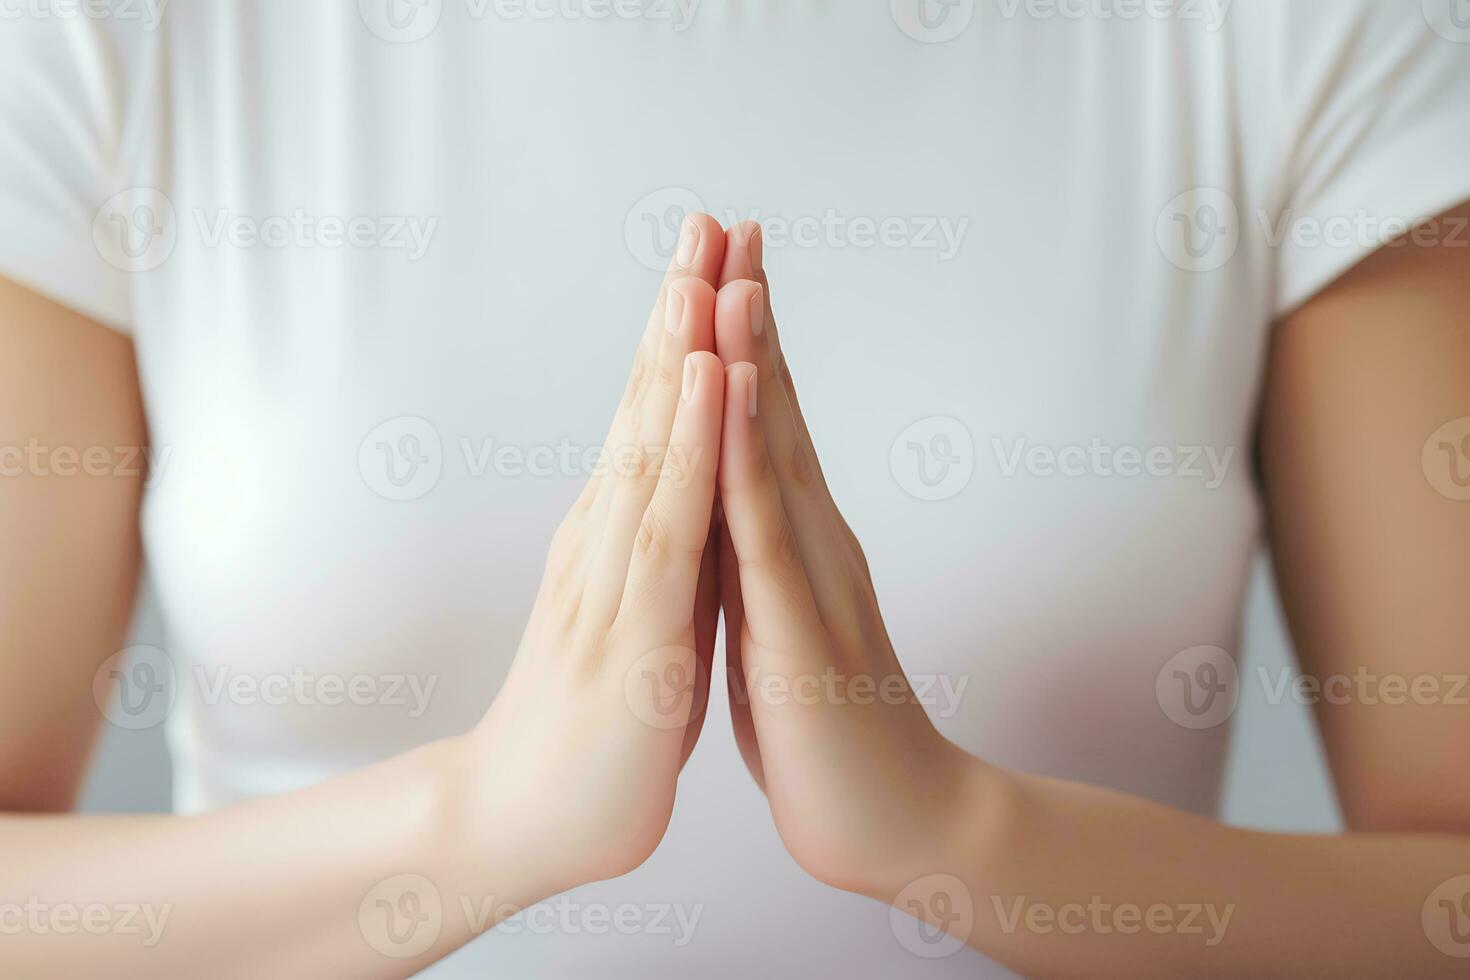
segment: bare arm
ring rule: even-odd
[[[643,862],[665,832],[696,700],[627,681],[649,672],[694,676],[696,589],[713,500],[723,376],[712,347],[713,289],[725,242],[712,219],[701,219],[705,234],[685,237],[698,247],[672,266],[648,324],[611,438],[666,448],[669,465],[610,471],[594,480],[557,534],[542,587],[506,685],[475,730],[310,788],[194,816],[66,817],[96,728],[91,676],[123,638],[137,574],[139,479],[107,477],[65,483],[32,475],[0,479],[0,562],[5,578],[0,697],[0,791],[9,814],[0,816],[0,973],[29,976],[408,976],[528,905],[581,883],[623,874]],[[13,285],[0,284],[0,386],[5,443],[141,445],[142,415],[129,342]]]
[[[1028,975],[1462,976],[1470,945],[1470,877],[1470,833],[1470,782],[1462,754],[1470,739],[1470,711],[1451,705],[1352,703],[1319,712],[1350,827],[1342,836],[1283,835],[1243,830],[1105,789],[1003,771],[962,753],[938,735],[915,703],[797,705],[768,698],[761,678],[836,670],[882,680],[902,673],[882,628],[864,558],[825,490],[773,329],[756,336],[749,321],[751,283],[734,281],[721,291],[717,334],[722,358],[753,363],[759,379],[759,417],[728,407],[721,491],[738,571],[735,617],[750,718],[736,725],[752,734],[776,825],[796,859],[821,880],[892,903]],[[1470,250],[1407,247],[1378,254],[1278,328],[1265,401],[1264,459],[1274,543],[1289,615],[1308,673],[1452,678],[1470,671],[1460,619],[1470,583],[1470,503],[1438,495],[1421,466],[1421,448],[1441,423],[1470,414]],[[738,400],[748,370],[742,363],[729,387]]]
[[[1376,677],[1432,678],[1447,681],[1430,704],[1393,705],[1356,697],[1319,700],[1317,715],[1346,821],[1353,830],[1470,833],[1470,710],[1465,706],[1470,690],[1446,704],[1454,678],[1470,675],[1470,649],[1462,623],[1470,587],[1470,487],[1457,498],[1452,473],[1470,476],[1470,424],[1446,431],[1444,424],[1470,417],[1470,249],[1461,235],[1456,246],[1402,247],[1380,251],[1278,329],[1266,391],[1262,449],[1273,551],[1283,599],[1303,671],[1312,676],[1352,675],[1361,668]],[[1470,206],[1450,216],[1470,222]]]
[[[9,813],[0,817],[0,962],[17,974],[180,976],[202,963],[221,963],[222,972],[389,976],[440,957],[471,935],[467,923],[447,921],[439,943],[402,962],[373,948],[359,924],[359,902],[377,884],[407,867],[466,892],[490,886],[526,901],[539,897],[533,869],[497,869],[490,853],[465,862],[462,806],[454,793],[468,761],[461,743],[442,743],[311,790],[194,818],[41,816],[72,808],[101,716],[93,697],[93,672],[124,643],[139,567],[138,514],[144,476],[133,451],[148,444],[130,340],[9,282],[0,281],[0,427],[0,618],[4,683],[0,685],[0,808]],[[95,446],[107,450],[108,465],[83,467],[74,459]]]
[[[6,356],[0,357],[0,642],[5,683],[0,685],[0,810],[49,812],[72,807],[100,718],[91,694],[92,675],[103,660],[123,644],[132,610],[139,564],[138,513],[144,477],[139,467],[126,474],[125,455],[148,444],[130,340],[4,280],[0,280],[0,331]],[[57,450],[76,452],[102,446],[108,454],[107,475],[89,475],[80,465],[72,476],[57,473]],[[86,610],[77,609],[78,597],[85,597]]]

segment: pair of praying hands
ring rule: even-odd
[[[862,549],[830,496],[780,347],[757,227],[749,223],[726,231],[710,216],[692,215],[685,222],[607,440],[609,465],[593,477],[556,533],[533,612],[507,682],[473,737],[482,740],[496,788],[486,796],[500,833],[537,844],[534,853],[558,855],[554,890],[629,872],[659,845],[672,811],[677,777],[702,728],[718,615],[724,609],[733,728],[744,757],[766,795],[780,835],[796,862],[824,883],[891,901],[907,882],[932,870],[931,854],[953,837],[965,800],[976,792],[976,760],[940,736],[911,692],[885,631]],[[512,815],[509,800],[538,801]],[[834,685],[860,696],[832,697]]]

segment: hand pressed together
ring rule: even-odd
[[[627,872],[651,855],[668,825],[678,773],[702,727],[718,612],[723,608],[733,722],[738,743],[790,853],[814,877],[838,887],[887,898],[926,865],[921,848],[952,833],[946,825],[969,790],[973,759],[939,735],[913,694],[888,640],[862,550],[830,496],[781,353],[762,261],[759,227],[748,223],[726,232],[708,215],[688,218],[606,444],[605,472],[592,479],[556,534],[530,622],[505,686],[477,732],[493,750],[497,798],[484,805],[521,840],[545,841],[561,855],[559,888]],[[541,799],[536,818],[517,828],[506,798]],[[860,696],[831,697],[834,687]]]

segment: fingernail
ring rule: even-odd
[[[677,264],[682,267],[688,267],[693,263],[698,248],[700,233],[696,224],[691,220],[686,218],[683,223],[676,259]]]
[[[759,273],[763,270],[763,234],[758,226],[750,237],[748,249],[752,266],[754,272]]]
[[[757,395],[758,387],[757,378],[758,374],[757,370],[752,369],[748,381],[748,416],[753,419],[757,417]]]
[[[757,287],[753,292],[751,299],[750,322],[752,334],[757,337],[762,334],[764,327],[764,297],[763,288]]]
[[[697,378],[697,366],[691,354],[685,358],[682,388],[682,400],[687,403],[692,398]]]
[[[681,292],[676,288],[671,286],[668,291],[666,306],[665,329],[670,334],[677,334],[681,328],[685,306],[685,300]]]

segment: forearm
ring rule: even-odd
[[[515,908],[545,898],[534,851],[523,840],[507,847],[485,835],[496,819],[461,798],[462,768],[480,761],[469,757],[466,738],[439,742],[303,791],[249,802],[199,816],[0,817],[0,960],[16,975],[180,976],[198,972],[203,963],[211,976],[408,976],[452,951]],[[427,919],[410,920],[416,900]],[[418,879],[380,884],[401,875],[422,876]]]
[[[1409,834],[1286,835],[1239,829],[1127,795],[1082,784],[1007,773],[976,763],[972,773],[971,811],[928,863],[932,872],[953,874],[964,882],[974,914],[967,942],[1025,975],[1292,976],[1448,976],[1464,970],[1461,963],[1431,944],[1420,916],[1432,893],[1452,877],[1470,872],[1470,839],[1451,835]]]

